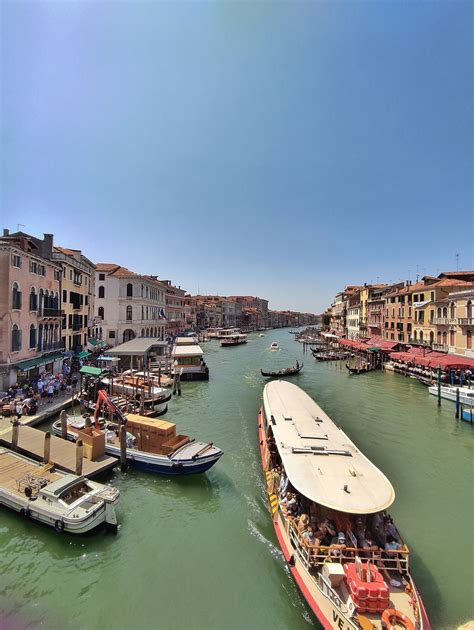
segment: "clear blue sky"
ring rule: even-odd
[[[455,268],[455,253],[460,252],[460,268],[473,266],[472,6],[470,2],[405,1],[357,2],[35,2],[1,2],[2,77],[1,224],[14,230],[19,222],[30,234],[54,233],[58,245],[80,248],[95,262],[117,262],[134,270],[169,278],[193,292],[229,294],[257,294],[269,298],[271,307],[321,311],[342,285],[367,281],[394,281]]]

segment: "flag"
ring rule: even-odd
[[[168,317],[167,319],[165,312],[163,308],[161,308],[159,312],[159,315],[161,319],[166,319],[167,321]]]

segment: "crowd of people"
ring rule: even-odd
[[[404,546],[391,517],[384,512],[366,516],[348,514],[334,511],[316,504],[300,494],[292,488],[287,476],[283,470],[274,438],[270,435],[266,441],[270,457],[271,468],[270,475],[270,491],[277,496],[280,509],[284,517],[292,522],[302,546],[306,547],[314,567],[327,559],[338,560],[355,558],[356,555],[363,559],[374,561],[384,577],[392,587],[400,587],[406,583],[402,566],[403,551]]]
[[[39,403],[52,404],[55,398],[59,396],[61,392],[72,393],[76,386],[78,381],[78,377],[69,364],[65,362],[61,372],[54,374],[50,372],[44,372],[38,376],[10,387],[8,391],[4,393],[0,401],[1,405],[2,415],[11,417],[13,419],[20,419],[23,415],[27,415],[31,416],[37,414]]]

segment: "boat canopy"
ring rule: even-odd
[[[185,346],[174,346],[172,353],[172,357],[181,357],[202,356],[203,352],[199,345],[187,345]]]
[[[390,482],[380,470],[361,453],[349,438],[301,388],[286,381],[277,380],[265,385],[263,396],[265,415],[272,430],[283,465],[290,482],[296,490],[309,499],[319,504],[335,510],[347,513],[360,514],[376,513],[388,508],[395,500],[395,492]]]

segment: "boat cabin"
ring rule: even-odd
[[[174,346],[171,356],[172,362],[172,374],[179,374],[182,380],[208,380],[209,376],[209,370],[204,360],[204,353],[199,345],[189,345],[179,346]]]

